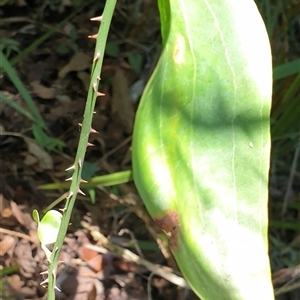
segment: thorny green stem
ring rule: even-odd
[[[66,234],[75,202],[77,193],[82,193],[80,188],[82,168],[88,143],[89,136],[92,131],[91,124],[96,100],[99,95],[98,91],[98,87],[100,79],[100,75],[102,67],[104,52],[111,21],[117,0],[107,0],[101,20],[101,24],[96,39],[96,44],[91,75],[91,79],[83,120],[77,152],[74,163],[75,164],[68,169],[74,171],[71,180],[72,180],[63,215],[59,232],[58,237],[54,246],[52,254],[50,258],[48,273],[48,300],[55,300],[56,272],[59,256],[64,238]]]

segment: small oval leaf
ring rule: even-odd
[[[62,214],[59,212],[55,210],[49,210],[44,216],[40,222],[38,228],[38,234],[41,244],[45,245],[54,243],[56,241],[60,226],[61,222]]]
[[[39,225],[40,219],[39,218],[39,214],[37,210],[33,210],[32,215],[34,221]]]

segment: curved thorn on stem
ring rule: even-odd
[[[84,196],[86,196],[86,194],[80,189],[78,189],[78,193]]]
[[[56,286],[55,285],[54,289],[60,292],[62,291]]]
[[[102,14],[101,16],[94,17],[89,20],[93,21],[97,21],[101,22],[103,18]]]
[[[46,279],[39,284],[41,285],[48,284],[49,280],[48,278]]]
[[[70,166],[69,168],[65,169],[66,172],[71,170],[75,170],[75,165]]]
[[[68,196],[65,198],[68,200],[72,197],[74,193],[71,191],[70,191]]]
[[[80,159],[79,158],[78,163],[79,167],[82,168],[82,160]]]
[[[94,62],[100,58],[100,54],[101,53],[97,52],[93,60],[93,62]]]
[[[95,34],[93,35],[89,35],[88,38],[93,39],[97,39],[97,36],[99,35]]]
[[[92,128],[90,129],[90,133],[97,133],[98,135],[99,132]]]

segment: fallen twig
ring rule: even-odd
[[[99,229],[96,229],[87,223],[83,221],[80,223],[83,227],[90,231],[91,234],[96,241],[101,243],[102,246],[106,248],[112,252],[116,255],[121,257],[128,261],[136,263],[143,266],[150,271],[155,274],[160,276],[178,286],[185,288],[190,288],[185,279],[175,274],[173,269],[158,264],[154,264],[146,260],[141,258],[137,255],[130,251],[114,244],[110,243],[106,237],[100,233]]]

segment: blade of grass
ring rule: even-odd
[[[19,269],[19,266],[15,265],[15,266],[6,267],[2,269],[0,269],[0,277],[13,273]]]
[[[300,58],[299,58],[292,61],[282,64],[278,66],[274,67],[273,74],[273,79],[276,80],[281,79],[300,72]]]
[[[272,116],[275,121],[272,125],[271,131],[272,135],[273,143],[276,142],[274,149],[276,154],[284,153],[288,150],[293,150],[297,144],[297,140],[300,136],[299,109],[299,94],[300,76],[300,72],[289,85],[287,89],[284,94],[279,106],[273,114]],[[289,147],[284,147],[282,146],[288,142]]]
[[[34,122],[36,122],[36,120],[32,113],[28,111],[18,104],[11,99],[10,99],[7,97],[1,92],[0,93],[0,103],[1,101],[8,105],[15,110],[30,120]]]
[[[118,172],[106,175],[98,176],[92,178],[86,183],[82,183],[81,186],[83,188],[90,188],[100,186],[111,186],[126,183],[132,181],[132,172],[133,171],[130,170],[126,171]],[[39,189],[43,190],[66,189],[70,187],[70,183],[68,182],[64,182],[60,183],[54,183],[42,185],[38,187]]]
[[[295,220],[296,221],[278,221],[270,220],[269,225],[271,227],[283,229],[287,229],[292,230],[299,232],[300,230],[300,223]]]
[[[277,17],[280,12],[280,7],[277,5],[273,5],[272,7],[272,4],[270,0],[264,0],[262,1],[256,1],[257,4],[261,13],[263,14],[266,26],[270,39],[272,39],[277,20]]]
[[[43,119],[38,110],[32,98],[27,90],[24,85],[19,78],[17,74],[3,53],[1,51],[1,56],[2,58],[0,62],[0,65],[4,70],[7,75],[18,91],[26,103],[35,120],[34,121],[42,128],[46,129],[46,126]],[[11,106],[12,101],[11,101],[7,103]],[[1,99],[2,101],[2,96]]]

